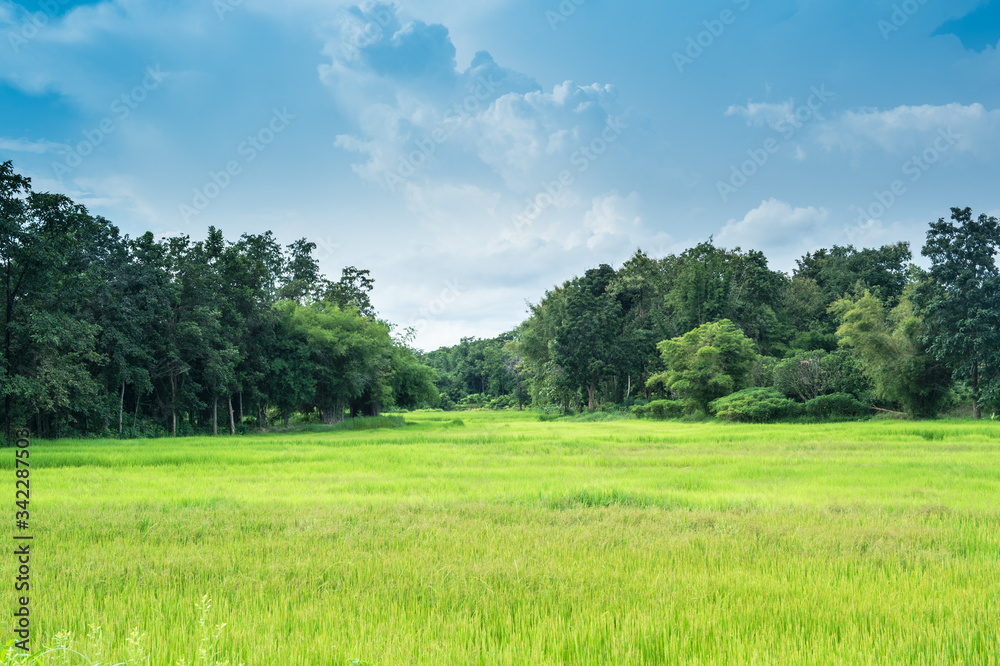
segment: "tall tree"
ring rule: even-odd
[[[374,281],[370,275],[370,271],[350,266],[342,269],[342,275],[338,282],[330,284],[323,299],[335,303],[342,309],[353,307],[364,317],[374,320],[377,315],[370,301],[370,294],[374,286]]]
[[[573,281],[568,288],[563,321],[556,329],[553,341],[553,359],[563,370],[574,385],[586,391],[589,408],[592,412],[596,408],[595,397],[599,382],[613,374],[619,351],[617,343],[622,324],[622,310],[619,301],[606,290],[615,276],[613,269],[606,264],[596,269],[588,270],[583,277]]]
[[[303,305],[317,300],[325,289],[325,282],[320,271],[318,261],[311,255],[318,246],[304,238],[295,241],[287,246],[289,253],[281,285],[278,294],[279,299],[293,300]]]
[[[956,375],[965,379],[971,392],[973,419],[981,419],[981,403],[984,387],[988,395],[996,395],[1000,378],[1000,276],[995,259],[1000,249],[1000,223],[997,218],[984,215],[974,218],[971,208],[952,208],[951,222],[941,219],[931,224],[922,254],[932,260],[929,278],[917,292],[917,299],[928,325],[927,339],[931,353],[952,368]]]
[[[931,355],[923,342],[925,323],[915,314],[910,298],[904,297],[896,308],[889,312],[878,298],[867,290],[857,299],[844,298],[831,305],[831,311],[841,323],[837,333],[842,346],[851,348],[860,360],[864,373],[871,381],[879,398],[901,405],[910,416],[917,418],[936,416],[946,398],[951,386],[951,371]]]
[[[26,287],[32,276],[43,264],[44,258],[40,253],[32,252],[31,236],[28,231],[27,197],[30,192],[30,180],[14,172],[12,162],[0,162],[0,266],[4,299],[3,308],[4,349],[3,354],[3,364],[0,368],[4,406],[4,424],[5,440],[9,443],[10,437],[14,392],[11,384],[14,372],[15,356],[14,326],[19,304],[28,292]]]

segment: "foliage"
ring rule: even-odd
[[[682,401],[674,400],[655,400],[643,405],[636,405],[630,409],[638,418],[647,418],[659,420],[678,418],[682,416],[685,410],[685,405]]]
[[[617,269],[604,263],[549,290],[519,326],[492,339],[463,338],[459,344],[427,353],[411,348],[414,331],[394,335],[394,325],[380,319],[370,299],[375,281],[368,270],[346,265],[336,282],[321,274],[315,244],[303,238],[281,247],[272,233],[246,234],[231,242],[214,226],[201,241],[182,234],[160,240],[150,232],[133,239],[64,195],[32,192],[31,181],[0,163],[0,320],[3,326],[0,385],[5,430],[29,425],[38,437],[220,433],[296,420],[334,423],[348,415],[377,414],[386,409],[436,408],[463,409],[553,408],[560,413],[628,408],[639,401],[681,396],[691,412],[705,412],[710,401],[743,388],[773,386],[802,402],[830,393],[847,393],[880,409],[904,408],[912,416],[935,415],[950,393],[950,371],[978,417],[981,405],[1000,405],[1000,274],[994,260],[1000,245],[1000,224],[994,219],[953,208],[952,223],[932,223],[923,252],[933,263],[927,274],[909,264],[910,248],[904,242],[877,248],[825,247],[801,257],[792,276],[771,269],[762,252],[717,246],[712,239],[680,253],[654,258],[639,250]],[[711,343],[677,355],[678,370],[664,372],[663,344],[725,320],[760,352],[751,369],[730,368]],[[866,292],[881,304],[881,314],[862,303]]]
[[[510,396],[510,404],[519,408],[527,401],[525,382],[516,345],[516,332],[510,332],[488,340],[465,338],[457,345],[417,355],[419,362],[434,370],[434,383],[443,401],[452,406],[457,404],[483,406],[493,399]],[[469,396],[477,394],[484,397],[474,399]]]
[[[172,434],[239,432],[246,428],[247,414],[262,428],[271,412],[286,420],[297,410],[309,414],[319,407],[322,418],[334,423],[344,412],[377,414],[382,408],[433,406],[439,401],[432,374],[403,343],[390,338],[391,325],[377,320],[368,295],[374,283],[368,271],[347,266],[336,284],[324,279],[312,254],[316,245],[302,238],[282,250],[270,232],[229,241],[213,226],[201,242],[182,234],[157,241],[151,232],[134,239],[121,235],[114,225],[62,195],[32,192],[29,179],[16,175],[10,162],[0,163],[0,283],[4,304],[0,311],[4,331],[0,383],[5,428],[30,426],[36,436]]]
[[[799,412],[799,405],[786,397],[772,386],[761,388],[747,388],[710,402],[709,408],[719,420],[751,423],[767,423],[794,415]]]
[[[876,396],[902,406],[911,417],[934,417],[939,412],[950,392],[951,382],[949,369],[929,355],[923,342],[924,322],[914,313],[911,301],[906,296],[891,313],[886,313],[884,304],[866,290],[858,300],[842,299],[830,307],[841,323],[837,332],[841,344],[852,349],[861,361],[864,373],[872,382]]]
[[[680,337],[661,342],[658,346],[667,369],[662,373],[651,378],[649,382],[661,382],[666,388],[688,403],[689,408],[706,410],[710,402],[747,386],[757,357],[753,343],[729,319],[702,325]]]
[[[1000,220],[983,215],[975,219],[970,208],[953,208],[951,222],[940,219],[931,225],[922,253],[933,262],[926,279],[917,290],[916,298],[927,325],[923,337],[932,355],[952,369],[956,376],[967,381],[971,394],[974,418],[981,418],[980,402],[983,397],[1000,399],[1000,270],[995,262],[1000,249]]]
[[[804,406],[805,413],[810,416],[823,419],[844,418],[851,418],[860,417],[870,413],[870,409],[864,404],[848,393],[833,393],[818,396],[806,402]]]
[[[773,386],[789,397],[805,402],[829,393],[841,392],[849,394],[859,399],[867,399],[871,389],[870,384],[864,376],[860,365],[851,353],[844,348],[831,353],[821,350],[798,353],[777,363],[773,371]]]

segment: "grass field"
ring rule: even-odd
[[[356,659],[379,666],[419,664],[1000,664],[1000,423],[957,422],[744,426],[627,421],[600,423],[541,422],[531,413],[405,414],[408,425],[400,429],[168,440],[35,442],[32,449],[33,603],[35,641],[51,644],[58,630],[83,638],[90,624],[100,625],[109,645],[103,662],[127,653],[126,639],[135,627],[145,634],[154,665],[195,657],[201,596],[212,598],[211,623],[226,623],[217,643],[219,659],[247,664],[347,664]],[[13,496],[12,452],[5,450],[1,460]],[[0,561],[2,580],[13,580],[13,557]]]

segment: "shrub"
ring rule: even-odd
[[[389,428],[400,428],[406,425],[404,417],[398,416],[380,416],[376,417],[357,417],[345,419],[339,423],[329,426],[322,426],[318,431],[322,432],[337,431],[347,431],[370,430]]]
[[[565,420],[573,422],[603,422],[629,420],[637,418],[634,414],[630,413],[603,411],[598,411],[594,412],[585,412],[573,417],[567,417]]]
[[[652,419],[663,420],[682,417],[685,407],[684,402],[673,400],[656,400],[645,404],[632,407],[630,411],[638,417]]]
[[[869,410],[865,404],[855,399],[852,395],[845,393],[834,393],[832,394],[819,396],[805,403],[804,408],[807,415],[819,418],[855,418],[867,414]]]
[[[717,418],[726,421],[732,421],[758,423],[764,423],[791,416],[797,412],[799,408],[795,402],[787,398],[773,387],[746,389],[715,400],[710,404],[710,408]]]

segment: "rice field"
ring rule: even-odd
[[[513,664],[1000,664],[1000,423],[959,421],[753,426],[622,421],[583,423],[540,421],[537,413],[405,413],[405,428],[142,441],[90,440],[32,443],[32,578],[33,648],[72,641],[96,663],[118,663],[140,642],[153,664],[192,663],[221,627],[208,663],[308,665]],[[13,452],[7,449],[0,458],[13,494]],[[0,561],[2,580],[12,581],[15,564],[9,555]],[[85,636],[99,625],[103,646]],[[8,584],[5,604],[16,598]]]

